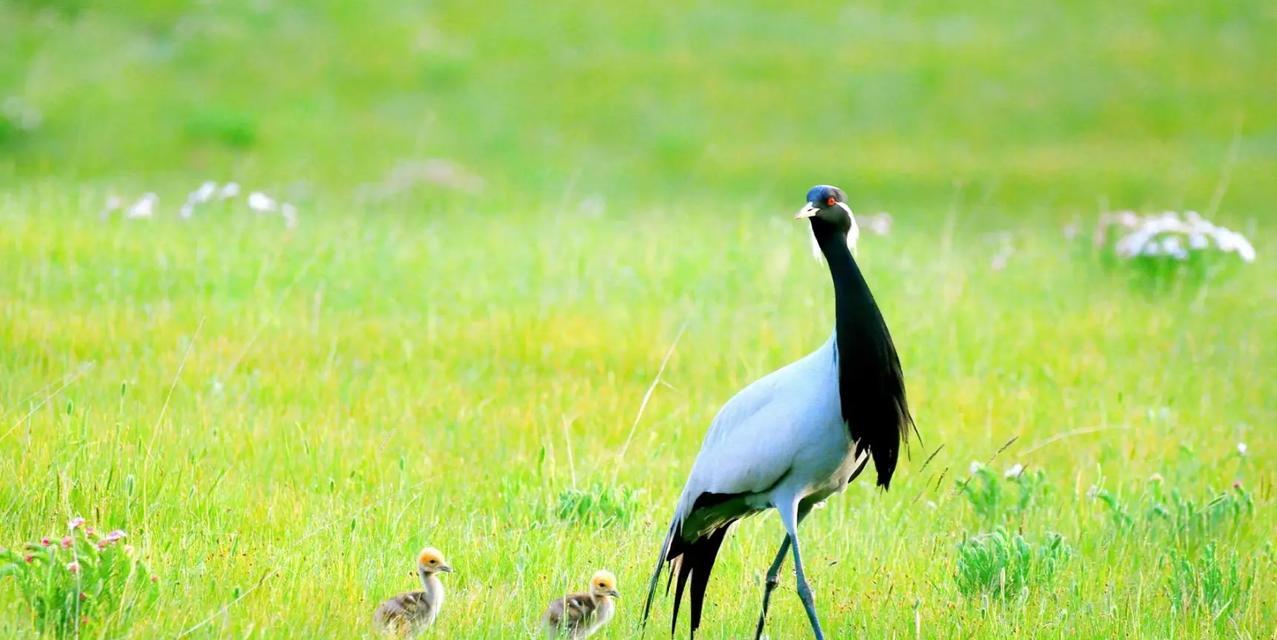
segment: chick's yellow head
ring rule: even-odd
[[[616,577],[610,571],[604,570],[600,570],[595,573],[591,579],[590,587],[593,592],[614,597],[618,595]]]
[[[438,549],[431,547],[426,547],[418,554],[418,564],[422,569],[433,572],[441,571],[449,573],[452,569],[447,563],[443,555]]]

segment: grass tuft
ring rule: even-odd
[[[615,525],[627,525],[633,522],[640,510],[639,491],[626,487],[620,487],[597,483],[586,489],[567,489],[558,493],[554,514],[560,522],[586,525],[599,528]]]
[[[1001,528],[994,531],[965,539],[959,544],[956,579],[960,592],[967,596],[986,595],[996,598],[1013,598],[1025,596],[1031,588],[1050,583],[1060,565],[1070,557],[1071,551],[1061,535],[1054,533],[1045,534],[1041,542],[1033,543],[1020,534],[1012,534]]]

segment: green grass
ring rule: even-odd
[[[801,228],[780,216],[727,220],[653,215],[591,221],[547,214],[481,226],[466,214],[411,218],[318,216],[289,235],[273,220],[232,213],[192,221],[98,221],[94,214],[28,200],[5,204],[3,253],[18,267],[4,274],[4,474],[0,538],[14,542],[55,530],[71,513],[130,531],[162,579],[161,608],[135,628],[139,637],[171,634],[214,616],[196,637],[242,636],[254,629],[273,637],[343,637],[362,627],[377,599],[409,586],[413,551],[427,542],[443,548],[457,567],[440,635],[511,638],[529,629],[545,601],[602,566],[616,571],[627,599],[611,637],[631,637],[642,588],[676,493],[714,410],[737,388],[821,342],[832,321],[824,268],[810,259]],[[1126,497],[1146,492],[1152,474],[1196,499],[1197,510],[1236,480],[1257,490],[1254,512],[1228,527],[1196,527],[1186,534],[1238,555],[1244,574],[1266,575],[1274,562],[1263,550],[1271,523],[1273,422],[1270,263],[1262,262],[1207,287],[1149,292],[1060,241],[1054,227],[1019,231],[1020,250],[1005,271],[991,271],[980,234],[957,231],[948,245],[905,219],[892,236],[866,238],[862,256],[899,341],[926,447],[917,447],[888,494],[859,483],[805,525],[814,583],[831,633],[912,634],[915,599],[926,636],[1122,635],[1197,637],[1216,626],[1198,613],[1176,614],[1169,593],[1171,536],[1150,524],[1117,528],[1106,505],[1087,496],[1092,484]],[[955,578],[958,544],[991,525],[956,485],[973,459],[1045,469],[1052,492],[1000,517],[1033,536],[1059,531],[1075,553],[1024,603],[986,606],[962,596]],[[750,626],[766,562],[781,532],[773,517],[739,527],[712,585],[707,637],[733,637]],[[640,491],[637,517],[607,526],[557,517],[562,493],[602,482]],[[1272,591],[1261,582],[1231,609],[1233,627],[1255,638],[1271,634]],[[666,350],[682,325],[687,328],[623,458],[629,427]],[[774,630],[801,629],[801,610],[787,583],[777,604]],[[0,623],[10,635],[28,629],[22,607],[9,598]]]
[[[811,182],[843,185],[857,210],[893,212],[893,233],[862,238],[860,257],[897,340],[922,438],[885,494],[862,480],[803,525],[809,575],[830,637],[1272,638],[1277,419],[1277,264],[1271,258],[1277,167],[1277,17],[1269,3],[869,4],[799,9],[769,2],[683,8],[576,3],[475,8],[472,3],[387,3],[374,12],[335,3],[72,2],[0,4],[0,101],[15,95],[43,116],[35,127],[0,119],[0,547],[59,532],[70,515],[124,530],[160,579],[158,608],[137,618],[127,637],[347,638],[364,633],[378,600],[411,587],[414,551],[437,545],[459,572],[444,577],[449,599],[431,637],[527,638],[546,602],[606,567],[619,575],[621,614],[600,637],[636,638],[643,589],[678,492],[715,410],[739,387],[818,346],[833,321],[827,271],[809,256],[805,230],[787,217]],[[1197,209],[1252,238],[1259,261],[1199,277],[1152,275],[1104,260],[1085,239],[1065,240],[1066,224],[1088,228],[1098,208]],[[711,585],[703,638],[738,638],[750,631],[781,528],[771,515],[743,523],[728,541]],[[962,547],[997,530],[1029,558],[1057,535],[1068,551],[1000,596],[962,587]],[[299,204],[299,227],[231,207],[175,219],[182,196],[206,179],[234,179]],[[33,623],[12,581],[0,579],[0,637],[34,638]],[[787,573],[773,605],[772,638],[803,637],[806,621]],[[136,195],[160,193],[156,220],[98,219],[107,194]],[[483,182],[400,180],[436,157]],[[679,332],[677,345],[636,427],[635,416]],[[1028,469],[1019,486],[1000,476],[1016,462]],[[670,603],[660,602],[654,632],[663,637]],[[1000,271],[990,261],[1007,244],[1016,250]],[[991,470],[967,485],[972,460]]]

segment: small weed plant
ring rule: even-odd
[[[640,507],[637,491],[627,487],[619,487],[597,483],[586,489],[571,488],[559,493],[555,510],[555,515],[560,521],[602,527],[618,524],[624,525],[634,521]]]
[[[1156,483],[1152,492],[1152,503],[1148,509],[1148,519],[1167,533],[1177,545],[1186,546],[1212,533],[1224,530],[1237,525],[1254,512],[1254,501],[1250,494],[1239,484],[1203,504],[1184,497],[1178,489],[1173,489],[1167,494],[1163,493],[1161,485]]]
[[[959,482],[959,490],[965,497],[979,519],[987,525],[996,525],[1023,514],[1042,502],[1050,490],[1044,470],[1027,471],[1017,465],[1001,476],[986,465],[972,464],[972,475],[964,482]]]
[[[1009,533],[1004,529],[1000,528],[994,531],[965,539],[959,544],[956,578],[959,590],[966,596],[985,595],[997,598],[1016,597],[1026,593],[1032,586],[1049,583],[1053,579],[1059,566],[1070,557],[1071,551],[1058,533],[1047,533],[1040,543],[1032,543],[1022,535]]]
[[[1206,544],[1196,555],[1172,547],[1168,555],[1170,567],[1167,589],[1173,608],[1182,613],[1203,613],[1218,623],[1245,600],[1251,585],[1251,580],[1241,571],[1236,553],[1225,552],[1222,558],[1214,542]]]
[[[153,604],[158,593],[154,577],[129,545],[125,544],[126,533],[118,530],[102,534],[86,524],[83,518],[74,518],[68,524],[67,534],[60,538],[48,536],[24,545],[22,550],[0,549],[0,578],[11,577],[16,580],[19,592],[30,608],[36,631],[56,637],[78,637],[85,628],[110,627],[99,631],[104,634],[109,630],[119,631],[126,627],[134,613]]]

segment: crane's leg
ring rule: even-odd
[[[815,609],[813,597],[805,576],[804,566],[802,561],[797,530],[799,519],[799,498],[794,498],[789,505],[778,509],[782,521],[788,533],[788,539],[792,545],[797,583],[797,591],[805,609],[816,640],[824,640],[824,635]]]
[[[785,557],[789,551],[790,541],[788,533],[784,538],[777,554],[767,573],[762,608],[756,629],[755,640],[760,640],[763,632],[772,592],[777,586],[779,582],[779,573]]]
[[[755,640],[760,640],[765,626],[765,619],[769,609],[770,598],[772,593],[779,583],[779,574],[786,556],[789,552],[791,542],[790,537],[786,534],[774,560],[767,573],[762,609],[756,630]],[[796,521],[800,524],[810,511],[810,507],[800,506]]]

